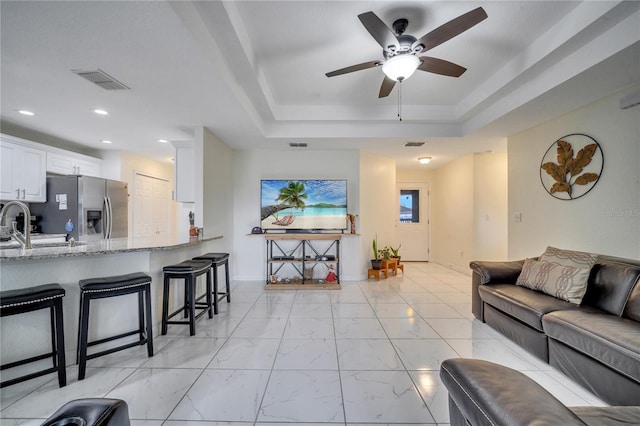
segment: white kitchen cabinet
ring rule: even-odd
[[[29,142],[21,143],[22,139],[0,135],[0,199],[5,201],[16,200],[31,202],[46,202],[46,151],[30,146]]]
[[[101,166],[102,160],[95,158],[65,151],[59,152],[47,152],[47,161],[46,172],[63,175],[79,175],[101,177]]]

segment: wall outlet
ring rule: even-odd
[[[514,222],[522,222],[522,213],[514,213]]]

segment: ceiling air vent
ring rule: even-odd
[[[426,143],[424,142],[407,142],[402,146],[407,147],[420,147],[424,145]]]
[[[103,71],[99,69],[93,70],[71,70],[72,72],[85,79],[93,83],[106,90],[129,90],[130,88],[109,75]]]
[[[306,142],[290,142],[289,145],[291,147],[301,148],[305,148],[308,146]]]
[[[638,91],[630,94],[624,97],[620,100],[620,109],[627,109],[633,107],[637,105],[640,105],[640,91]]]

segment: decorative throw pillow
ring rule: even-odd
[[[537,261],[528,258],[524,263],[522,270],[516,282],[516,285],[527,287],[575,304],[580,304],[586,292],[588,279],[590,274],[590,268],[578,268],[571,266],[566,266],[555,262]]]
[[[597,260],[597,255],[591,253],[560,249],[548,246],[539,260],[548,262],[552,262],[567,266],[571,266],[577,268],[586,268],[590,270]]]

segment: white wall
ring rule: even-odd
[[[233,227],[233,262],[236,266],[234,276],[235,280],[255,280],[264,281],[266,277],[266,242],[260,235],[248,235],[253,227],[260,225],[260,179],[348,179],[348,209],[350,213],[359,214],[359,188],[360,184],[359,167],[359,153],[355,151],[318,151],[306,150],[296,151],[251,150],[249,151],[235,151],[233,157],[233,187],[234,195],[232,211],[234,216]],[[345,234],[341,246],[341,279],[346,280],[357,279],[362,272],[357,269],[355,256],[359,256],[357,245],[360,237]]]
[[[547,245],[624,257],[640,259],[640,107],[623,110],[618,109],[619,99],[632,90],[628,90],[611,96],[514,136],[508,138],[509,170],[509,257],[513,259],[539,255]],[[558,200],[550,196],[541,185],[539,174],[540,161],[548,147],[559,138],[570,133],[584,133],[594,138],[602,147],[604,158],[604,167],[601,178],[590,192],[581,198],[569,201]],[[514,213],[522,213],[522,223],[514,222]]]
[[[476,260],[492,260],[499,261],[506,260],[508,256],[508,169],[507,165],[508,157],[506,152],[474,154],[474,246],[473,255]]]
[[[377,235],[378,249],[390,244],[396,239],[395,223],[397,206],[396,189],[396,162],[390,158],[363,151],[360,156],[360,213],[359,217],[360,249],[359,267],[363,273],[370,268],[370,261],[373,257],[372,242]]]
[[[104,150],[106,151],[102,151],[102,158],[101,173],[102,177],[107,179],[118,180],[122,180],[121,174],[122,164],[120,151],[108,151]]]
[[[432,215],[431,230],[431,260],[435,262],[465,270],[469,262],[473,258],[474,240],[474,167],[473,155],[468,155],[451,162],[435,171],[435,180],[431,190],[431,211]]]
[[[208,130],[204,129],[202,134],[203,142],[203,155],[201,161],[203,169],[203,225],[205,235],[223,235],[223,243],[227,252],[232,250],[234,213],[232,209],[234,192],[233,167],[233,150],[221,141]]]
[[[508,255],[507,170],[507,153],[484,153],[468,155],[453,161],[433,171],[433,183],[431,187],[431,260],[453,268],[462,272],[469,273],[468,265],[471,260],[506,260]]]
[[[430,169],[396,169],[396,178],[398,182],[428,182],[433,180],[434,170]]]

